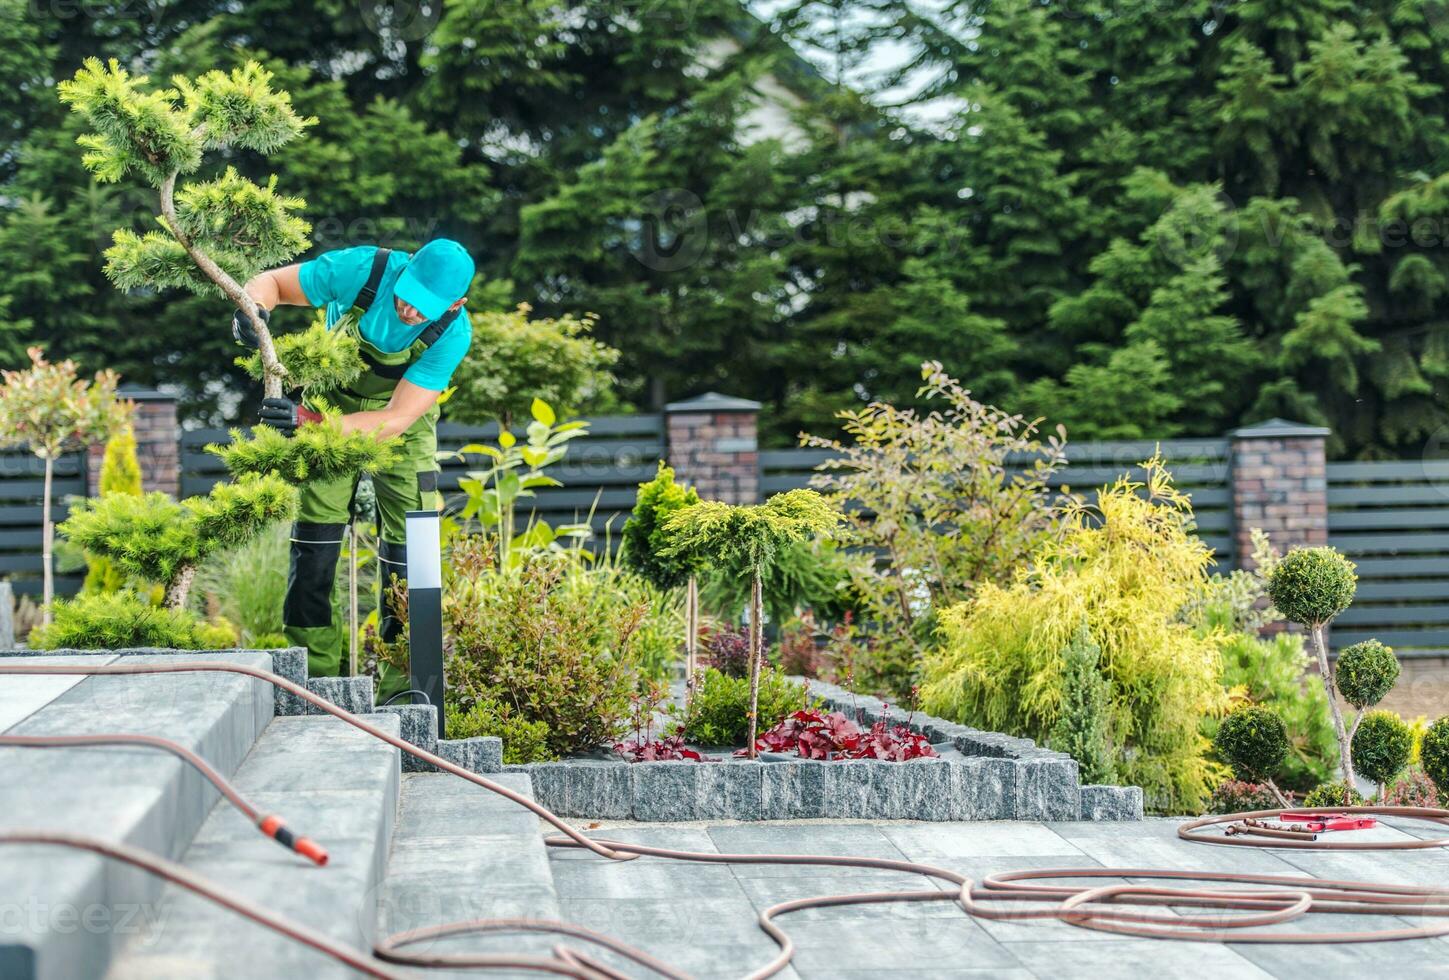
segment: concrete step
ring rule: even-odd
[[[404,775],[398,823],[377,908],[380,935],[457,920],[502,917],[559,918],[559,907],[539,820],[530,811],[446,772]],[[558,940],[544,936],[509,935],[498,937],[467,936],[408,947],[415,952],[427,949],[442,952],[524,950],[544,956]],[[503,773],[488,777],[531,797],[531,784],[527,773]],[[428,977],[477,977],[477,973],[428,970]]]
[[[174,859],[183,853],[220,795],[192,768],[170,754],[149,748],[0,748],[0,827],[68,831],[126,843]],[[224,776],[233,773],[274,714],[273,688],[264,682],[234,674],[195,673],[163,675],[27,679],[7,677],[0,684],[0,713],[8,720],[7,734],[143,733],[165,737],[197,752]],[[162,882],[137,870],[86,853],[53,847],[6,846],[0,854],[0,891],[19,913],[0,917],[0,977],[72,978],[101,976],[116,951],[153,913]],[[217,660],[271,669],[268,654],[230,651],[224,654],[191,653],[189,659]],[[128,662],[164,662],[166,656],[128,655]],[[90,653],[87,661],[112,661],[114,655]]]
[[[209,879],[357,949],[370,949],[375,926],[374,907],[396,818],[400,775],[398,750],[334,718],[305,716],[274,719],[237,772],[233,784],[262,809],[281,816],[294,831],[311,837],[328,850],[330,861],[319,868],[262,836],[230,804],[217,805],[185,854],[184,863]],[[156,926],[133,939],[107,974],[114,980],[198,979],[238,976],[324,978],[350,976],[351,972],[333,961],[175,887],[168,887],[157,902]],[[379,727],[396,735],[398,719],[389,713],[368,716]]]

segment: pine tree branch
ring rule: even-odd
[[[259,352],[263,367],[264,398],[276,398],[282,395],[281,382],[286,373],[279,360],[268,328],[260,314],[256,303],[234,279],[184,234],[177,216],[175,202],[175,185],[179,173],[173,171],[159,188],[162,217],[172,235],[206,276],[214,282],[238,308],[244,311],[252,323],[259,342]]]

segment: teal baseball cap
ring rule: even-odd
[[[422,246],[411,258],[394,285],[394,296],[417,309],[428,320],[435,320],[442,316],[452,304],[466,295],[475,271],[475,264],[464,247],[452,239],[435,239]]]

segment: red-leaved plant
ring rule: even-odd
[[[613,747],[615,751],[624,756],[631,762],[678,761],[703,761],[700,753],[687,747],[681,732],[651,741],[632,739],[617,743]]]
[[[873,759],[898,762],[937,755],[927,739],[904,724],[892,725],[885,716],[864,731],[842,713],[805,709],[793,713],[757,739],[757,750],[786,754],[793,753],[812,760]],[[739,750],[736,755],[745,755],[747,750]]]

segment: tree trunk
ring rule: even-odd
[[[685,704],[687,709],[692,701],[695,692],[697,669],[698,599],[698,586],[697,577],[691,573],[687,583],[685,612],[686,630],[686,642],[685,651],[686,655]]]
[[[174,575],[166,590],[164,602],[166,607],[173,610],[180,610],[184,608],[197,568],[195,564],[188,563],[181,566]]]
[[[53,459],[46,455],[44,462],[42,536],[43,589],[42,598],[42,625],[50,625],[52,618],[52,605],[54,592],[53,553],[54,524],[51,515],[53,474]]]
[[[762,578],[757,570],[752,577],[750,608],[749,662],[750,682],[750,707],[748,717],[748,758],[753,759],[757,758],[758,703],[762,653]]]
[[[208,255],[195,246],[188,237],[181,232],[175,209],[174,193],[177,174],[173,173],[159,188],[162,217],[172,235],[185,250],[204,275],[215,283],[235,306],[244,311],[252,322],[259,342],[258,347],[263,370],[264,398],[276,398],[282,395],[282,379],[287,375],[277,357],[268,327],[259,314],[257,305],[241,286]]]
[[[1351,745],[1338,704],[1323,634],[1322,624],[1311,627],[1310,631],[1322,682],[1326,691],[1335,734],[1340,750],[1340,767],[1343,781],[1350,792],[1354,787]]]

